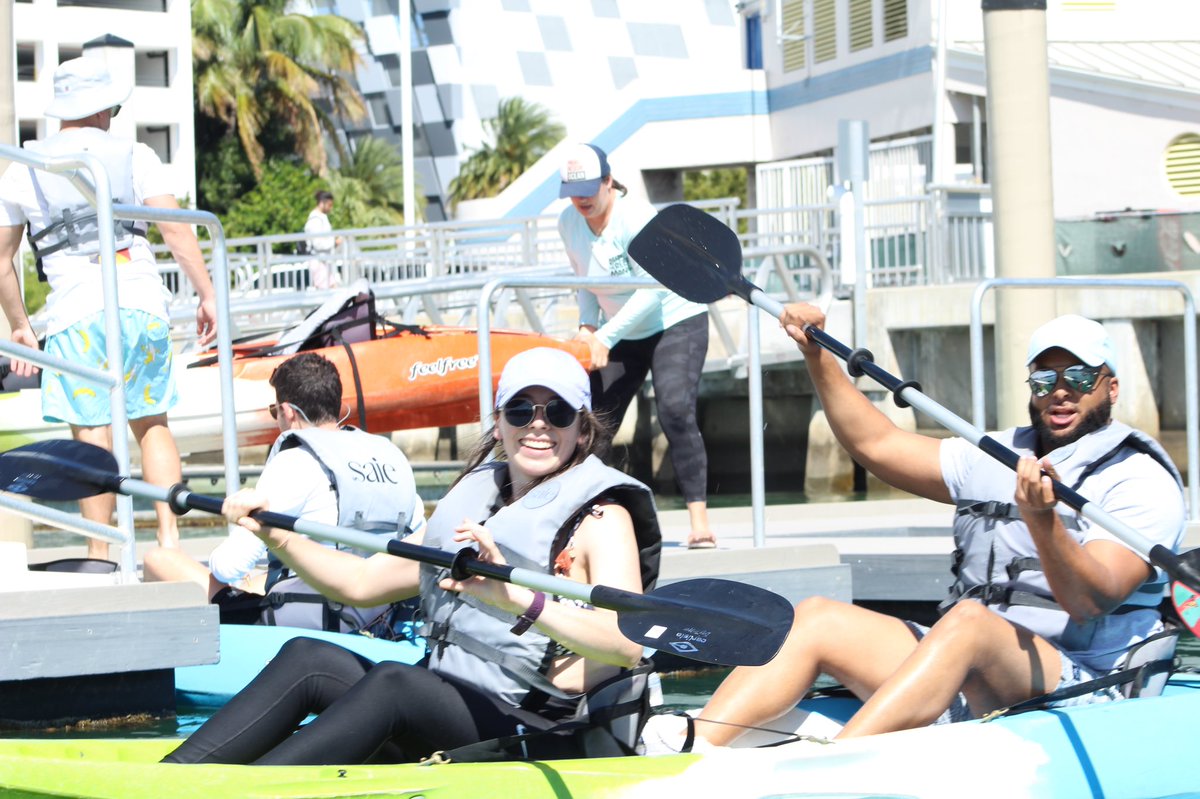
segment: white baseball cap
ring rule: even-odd
[[[578,144],[572,146],[565,155],[560,167],[560,198],[573,197],[590,197],[598,194],[603,178],[610,176],[610,169],[605,151],[591,144]]]
[[[495,405],[497,409],[501,408],[518,393],[531,386],[542,386],[552,391],[576,409],[591,409],[591,395],[590,380],[587,372],[576,358],[564,350],[547,347],[537,347],[519,353],[511,358],[504,367],[498,386]]]
[[[54,74],[54,98],[45,111],[45,116],[67,120],[79,120],[101,111],[118,106],[126,101],[132,92],[132,86],[118,86],[103,59],[85,56],[66,61],[59,65]]]
[[[1068,351],[1080,359],[1083,364],[1094,367],[1105,363],[1113,375],[1117,375],[1115,349],[1104,327],[1096,321],[1078,315],[1068,314],[1056,318],[1039,327],[1032,335],[1027,355],[1027,365],[1031,365],[1041,354],[1050,349],[1059,348]]]

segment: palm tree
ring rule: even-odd
[[[464,200],[496,196],[565,137],[565,127],[553,121],[549,111],[535,103],[529,103],[518,96],[500,102],[497,116],[484,122],[485,131],[493,143],[485,142],[471,154],[463,164],[457,177],[451,181],[449,189],[452,205]]]
[[[319,174],[325,174],[327,165],[322,128],[332,133],[336,128],[330,116],[314,100],[321,95],[329,99],[334,114],[359,119],[366,113],[362,98],[346,79],[360,59],[354,44],[362,38],[361,30],[351,21],[334,15],[311,16],[287,12],[288,0],[272,0],[254,4],[241,0],[192,0],[196,104],[202,114],[219,120],[236,134],[257,178],[261,173],[265,152],[261,141],[268,125],[282,125],[292,133],[298,155]]]
[[[336,171],[330,177],[330,188],[337,199],[336,214],[352,227],[370,227],[403,224],[403,167],[401,159],[394,146],[383,140],[369,135],[352,142],[352,148]],[[424,203],[420,191],[418,191],[418,214]]]

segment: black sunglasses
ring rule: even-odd
[[[1032,392],[1035,397],[1044,397],[1054,391],[1060,377],[1069,389],[1085,394],[1092,392],[1098,383],[1101,376],[1102,368],[1078,364],[1059,369],[1042,369],[1036,370],[1030,374],[1027,380]]]
[[[511,425],[519,428],[528,426],[532,423],[538,410],[541,408],[545,421],[556,428],[568,428],[575,422],[578,411],[565,401],[559,398],[552,399],[544,404],[534,404],[531,400],[523,398],[517,398],[511,400],[504,405],[502,409],[505,420]]]
[[[110,116],[114,117],[118,115],[122,109],[122,105],[119,104],[111,108],[110,112]]]

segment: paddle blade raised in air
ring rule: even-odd
[[[630,256],[664,286],[688,300],[701,303],[712,303],[730,294],[736,294],[748,299],[751,287],[741,275],[742,253],[737,235],[728,227],[711,215],[686,204],[676,204],[663,209],[631,240],[628,249]]]

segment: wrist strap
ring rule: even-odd
[[[538,591],[534,593],[533,600],[528,608],[518,619],[515,625],[511,628],[510,632],[515,635],[519,636],[525,633],[537,620],[544,608],[545,604],[545,593]]]

